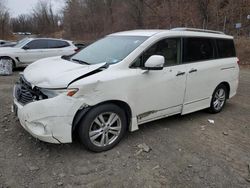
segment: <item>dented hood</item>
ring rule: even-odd
[[[71,82],[76,79],[94,71],[104,66],[105,64],[106,63],[102,63],[93,65],[86,65],[80,64],[65,60],[60,57],[55,57],[51,58],[48,58],[40,60],[28,66],[24,71],[24,76],[27,81],[33,86],[35,86],[43,88],[66,88],[70,82]]]

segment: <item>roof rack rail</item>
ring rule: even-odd
[[[170,30],[177,31],[187,31],[202,32],[210,33],[219,34],[225,34],[225,33],[220,31],[208,30],[202,29],[192,28],[181,27],[177,28],[174,28]]]

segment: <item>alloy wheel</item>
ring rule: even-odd
[[[225,102],[226,98],[226,93],[224,89],[222,88],[221,88],[217,90],[214,96],[213,105],[215,110],[216,109],[218,111],[222,108]]]
[[[102,113],[97,116],[92,123],[89,130],[89,136],[90,140],[94,145],[99,147],[103,147],[107,146],[111,144],[119,137],[121,130],[122,126],[121,125],[121,119],[116,113],[112,112],[104,112],[106,113]]]

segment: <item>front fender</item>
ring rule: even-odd
[[[46,134],[50,134],[60,142],[63,143],[67,143],[72,142],[72,130],[73,120],[77,112],[84,104],[82,100],[75,98],[66,96],[62,94],[56,97],[44,100],[33,102],[26,105],[22,108],[18,110],[18,116],[21,122],[21,124],[27,126],[25,127],[31,131],[29,131],[41,138]],[[42,132],[40,128],[38,133],[37,131],[37,125],[41,125],[48,131]]]

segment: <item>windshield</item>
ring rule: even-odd
[[[13,47],[18,48],[23,47],[23,45],[24,45],[29,41],[31,40],[29,38],[25,38],[20,40],[19,40],[15,46]]]
[[[78,61],[79,63],[94,64],[103,63],[105,62],[109,64],[113,64],[117,63],[121,61],[126,57],[140,45],[149,37],[141,36],[108,36],[90,45],[82,50],[71,58],[72,61]]]

